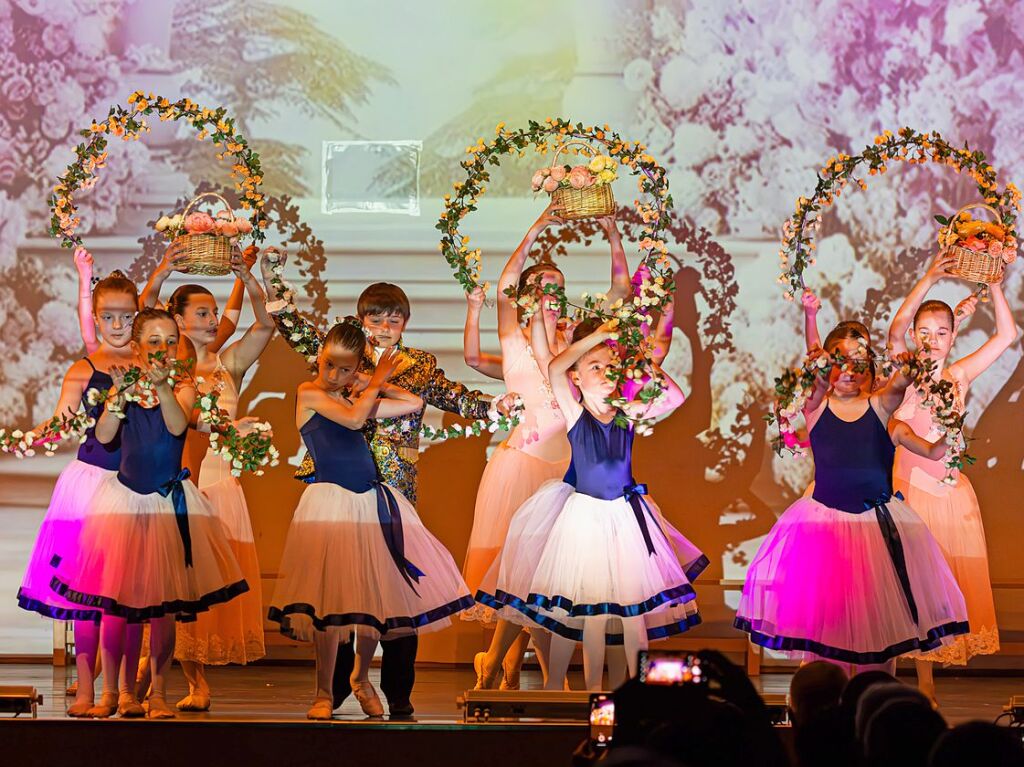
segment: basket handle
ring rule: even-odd
[[[945,228],[948,232],[961,214],[972,209],[985,209],[994,217],[995,221],[999,226],[1003,226],[1002,216],[995,208],[988,204],[975,202],[962,206],[950,219],[949,225]]]
[[[570,146],[577,145],[589,151],[591,157],[595,156],[599,153],[591,144],[590,142],[580,139],[572,139],[561,143],[556,150],[552,158],[552,162],[550,167],[555,167],[558,156]]]
[[[233,214],[232,209],[223,196],[215,192],[203,192],[198,195],[187,204],[182,214],[182,218],[181,223],[175,232],[175,237],[179,236],[184,227],[184,222],[194,206],[201,201],[207,198],[214,198],[220,201],[226,211]]]

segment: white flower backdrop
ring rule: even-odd
[[[335,299],[332,317],[363,283],[390,276],[416,256],[410,279],[419,330],[413,342],[440,353],[453,373],[467,375],[460,361],[461,298],[434,246],[433,218],[463,148],[500,119],[511,125],[557,113],[587,121],[619,120],[615,129],[640,141],[668,168],[677,211],[723,244],[737,295],[728,342],[714,345],[696,318],[681,333],[670,363],[695,393],[689,411],[659,428],[637,461],[671,516],[722,564],[717,575],[738,573],[777,512],[808,482],[810,463],[771,457],[760,420],[774,374],[801,356],[801,317],[775,284],[778,229],[798,197],[813,189],[817,169],[836,151],[856,153],[883,129],[911,125],[985,151],[1004,180],[1024,181],[1024,79],[1024,4],[1012,1],[727,0],[574,2],[556,10],[542,0],[518,3],[513,14],[454,0],[422,5],[386,0],[376,5],[307,0],[248,3],[238,0],[0,0],[0,424],[22,426],[40,420],[55,403],[63,369],[81,353],[70,255],[47,237],[49,188],[71,157],[77,131],[137,87],[229,108],[264,161],[268,190],[296,197],[300,217],[326,245],[325,277],[317,295]],[[806,277],[823,298],[822,328],[840,316],[859,316],[883,334],[890,314],[932,253],[935,215],[972,201],[970,186],[937,168],[897,169],[842,199],[826,221],[818,261]],[[99,184],[81,198],[84,233],[96,246],[100,271],[131,264],[144,246],[145,222],[203,182],[218,183],[220,170],[190,133],[163,128],[144,141],[115,146]],[[322,216],[318,197],[320,143],[336,139],[423,139],[423,217],[378,223]],[[996,577],[1024,580],[1011,548],[1021,534],[997,487],[1022,489],[1022,450],[1007,423],[1019,423],[1024,371],[1019,344],[973,386],[969,406],[982,460],[972,473],[984,506]],[[517,166],[495,174],[480,214],[486,275],[497,274],[502,250],[513,246],[537,210],[521,182],[530,172]],[[606,271],[600,250],[564,259],[570,276],[589,285]],[[680,494],[652,456],[666,454],[677,440],[686,479],[697,486]],[[956,354],[976,348],[994,327],[984,306],[957,342]],[[1022,307],[1020,264],[1006,278],[1012,306]],[[702,293],[694,298],[703,320],[716,311],[716,299]],[[970,286],[949,284],[937,293],[950,301],[966,295]],[[699,269],[713,257],[701,252],[675,254]],[[379,19],[402,17],[407,25],[383,25]],[[268,540],[282,531],[267,523]],[[634,192],[616,187],[626,203]]]

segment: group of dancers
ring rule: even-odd
[[[213,448],[193,404],[212,391],[241,432],[255,420],[237,415],[240,384],[278,328],[289,344],[315,337],[316,373],[295,392],[295,424],[308,453],[296,476],[308,484],[291,519],[268,616],[288,636],[314,643],[317,687],[308,717],[327,720],[351,692],[368,716],[383,716],[385,708],[369,678],[370,664],[381,642],[380,686],[392,718],[410,717],[418,636],[463,619],[495,624],[490,646],[475,657],[476,687],[517,689],[523,655],[532,641],[547,690],[563,690],[574,649],[582,642],[586,689],[614,687],[636,672],[638,650],[699,624],[694,583],[709,560],[667,520],[632,470],[633,417],[662,418],[683,403],[683,392],[659,366],[670,348],[672,301],[661,312],[653,332],[652,373],[662,380],[664,394],[649,404],[609,405],[617,386],[608,375],[617,362],[614,323],[567,322],[543,286],[565,280],[550,259],[526,266],[530,252],[544,228],[562,222],[549,205],[505,264],[496,288],[500,357],[480,352],[481,290],[468,295],[464,356],[472,367],[504,382],[508,393],[495,399],[447,378],[432,354],[405,346],[402,334],[412,314],[407,296],[397,284],[374,283],[359,296],[355,314],[326,329],[305,328],[273,277],[283,255],[264,251],[257,279],[255,248],[233,254],[234,289],[222,315],[209,289],[183,284],[158,309],[161,286],[183,257],[173,244],[142,293],[117,271],[91,286],[92,256],[79,249],[80,316],[87,355],[67,370],[56,414],[88,409],[97,422],[58,479],[18,596],[20,607],[74,623],[78,684],[69,716],[173,718],[166,681],[173,657],[180,661],[190,690],[175,708],[202,712],[212,704],[205,666],[248,663],[263,656],[263,602],[252,528],[242,487]],[[996,652],[998,640],[980,512],[966,476],[943,485],[945,444],[904,376],[877,383],[870,364],[833,368],[806,406],[815,473],[813,486],[779,518],[749,568],[735,623],[756,643],[801,657],[817,656],[862,669],[912,654],[931,694],[931,662],[965,663],[974,654]],[[472,419],[508,412],[517,397],[524,405],[519,422],[492,454],[480,480],[469,546],[462,569],[416,515],[418,431],[427,404]],[[951,364],[947,358],[961,320],[977,308],[973,298],[953,309],[925,295],[953,264],[941,255],[906,299],[890,328],[889,346],[904,352],[909,338],[936,362],[935,374],[951,380],[961,404],[971,382],[1017,339],[1018,330],[999,284],[990,287],[997,332],[976,352]],[[860,322],[842,322],[818,344],[813,295],[804,299],[811,353],[870,358],[872,335]],[[613,215],[599,220],[612,246],[608,306],[632,295],[631,275]],[[511,293],[540,293],[540,309],[527,318]],[[234,340],[242,299],[249,296],[254,323]],[[191,359],[195,375],[174,377],[172,359]],[[89,404],[89,389],[109,391],[106,401]],[[137,383],[125,375],[132,365],[145,374]],[[95,699],[95,679],[102,667],[102,694]]]

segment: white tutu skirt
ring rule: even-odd
[[[82,620],[100,620],[100,611],[66,600],[51,589],[51,582],[54,572],[51,562],[56,553],[77,550],[87,506],[100,483],[117,473],[91,465],[75,458],[67,465],[57,478],[48,508],[41,524],[17,598],[20,607],[54,619],[67,621]]]
[[[230,464],[214,454],[208,454],[202,465],[200,473],[200,490],[211,506],[249,587],[247,592],[228,602],[213,606],[209,611],[199,614],[194,622],[180,623],[176,630],[175,659],[195,661],[206,665],[245,664],[265,656],[261,575],[250,517],[241,483],[230,475]]]
[[[357,494],[333,483],[319,482],[306,487],[291,521],[279,569],[279,576],[268,618],[281,624],[282,634],[309,642],[317,630],[336,635],[339,641],[348,641],[357,628],[360,635],[386,639],[439,630],[450,625],[450,617],[474,604],[451,554],[423,525],[411,503],[398,491],[390,488],[399,510],[404,541],[404,559],[415,568],[400,569],[387,544],[378,515],[378,498],[376,489]]]
[[[143,495],[130,490],[113,473],[98,486],[87,508],[77,549],[61,550],[54,559],[51,588],[64,599],[135,623],[170,615],[186,621],[215,604],[226,602],[249,589],[211,505],[188,480],[182,482],[186,501],[193,564],[185,566],[185,550],[171,498],[155,493]]]
[[[804,496],[786,510],[764,540],[747,573],[735,625],[748,633],[756,644],[800,658],[815,656],[855,664],[880,664],[908,651],[933,649],[968,631],[965,601],[939,547],[922,520],[906,503],[894,497],[887,504],[903,554],[907,581],[917,613],[916,622],[875,509],[857,515],[829,507]]]
[[[571,485],[557,480],[546,483],[521,506],[511,522],[505,546],[484,579],[476,600],[498,611],[499,617],[523,625],[538,625],[568,639],[582,641],[584,623],[593,620],[607,626],[607,643],[622,643],[621,622],[610,618],[642,618],[649,641],[680,633],[701,622],[691,581],[709,564],[707,558],[664,519],[651,499],[646,497],[645,521],[655,552],[650,554],[632,507],[626,499],[604,500],[577,493]]]

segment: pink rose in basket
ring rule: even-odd
[[[253,229],[251,222],[247,219],[243,218],[237,218],[234,222],[237,227],[239,234],[243,235],[251,233]]]
[[[555,166],[550,169],[550,176],[556,180],[556,181],[561,182],[566,176],[566,171],[564,166]]]
[[[540,190],[544,182],[545,178],[544,174],[540,171],[537,171],[532,178],[531,183],[532,188],[535,192]]]
[[[236,237],[240,233],[237,225],[237,221],[233,219],[229,220],[219,218],[216,223],[218,235],[219,234],[226,237]]]
[[[232,212],[225,210],[217,211],[216,218],[219,221],[232,221],[236,218]]]
[[[213,217],[206,213],[202,212],[190,213],[185,219],[184,226],[187,233],[192,234],[212,233],[216,227],[216,223]]]
[[[993,257],[1001,257],[1002,255],[1003,247],[1002,243],[997,240],[991,240],[988,245],[988,253]]]
[[[559,186],[559,182],[549,175],[544,181],[542,188],[547,192],[550,193],[556,190]]]
[[[594,185],[594,175],[584,166],[575,166],[569,173],[568,179],[571,187],[578,190]]]

